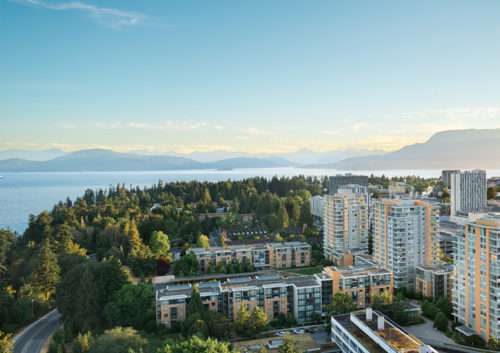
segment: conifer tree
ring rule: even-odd
[[[51,295],[55,293],[56,286],[60,278],[60,268],[57,262],[57,258],[52,250],[49,238],[45,238],[41,246],[38,258],[38,264],[34,276],[34,282],[37,290],[45,293],[46,301],[50,298]]]
[[[201,297],[198,288],[199,287],[195,284],[194,284],[188,308],[188,315],[192,315],[196,313],[202,313],[204,308],[203,309],[203,305]]]

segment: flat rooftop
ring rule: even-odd
[[[375,342],[365,333],[354,324],[350,319],[350,314],[335,316],[334,319],[343,327],[355,338],[358,340],[361,345],[366,348],[369,352],[374,353],[386,353],[384,349]]]
[[[370,332],[375,334],[383,340],[394,349],[400,352],[413,352],[418,353],[421,345],[431,348],[405,330],[377,311],[373,311],[371,320],[366,320],[366,311],[360,311],[345,315],[335,316],[334,319],[346,329],[353,336],[369,351],[373,353],[381,353],[387,351],[373,339],[369,337],[362,327],[364,324]],[[378,329],[378,318],[383,316],[384,320],[383,328]],[[361,325],[355,321],[358,319]]]
[[[244,277],[228,279],[227,281],[221,282],[217,281],[213,282],[198,283],[198,288],[201,296],[212,295],[225,291],[237,290],[241,288],[254,288],[275,287],[292,285],[298,288],[305,287],[321,286],[318,280],[314,275],[284,278],[278,275],[274,275],[270,276],[261,276],[256,278]],[[183,295],[189,297],[190,297],[193,287],[191,284],[170,285],[166,284],[162,289],[157,288],[156,295],[157,298]]]
[[[346,267],[338,266],[329,266],[328,269],[338,272],[344,277],[357,276],[361,275],[374,274],[386,275],[391,274],[391,271],[382,268],[377,266],[369,265],[357,265],[353,266]]]
[[[208,248],[190,248],[189,251],[193,251],[196,255],[197,254],[208,252],[230,252],[238,250],[265,250],[269,246],[276,248],[287,248],[291,247],[302,248],[309,248],[312,246],[307,243],[304,243],[296,241],[292,242],[278,243],[271,241],[267,241],[264,243],[257,244],[239,245],[229,245],[226,247],[220,246],[216,246]]]
[[[453,272],[453,265],[445,264],[441,265],[419,265],[415,267],[427,271],[435,272],[439,272],[446,273]]]

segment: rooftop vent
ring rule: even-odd
[[[377,330],[383,330],[385,327],[384,317],[380,315],[378,316],[377,325]]]
[[[366,321],[372,321],[373,317],[373,314],[371,306],[370,308],[369,306],[366,310]]]

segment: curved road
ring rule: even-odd
[[[26,328],[14,338],[14,353],[38,353],[46,341],[50,336],[62,322],[61,319],[61,315],[57,310],[53,310]]]

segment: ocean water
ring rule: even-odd
[[[23,233],[27,226],[29,214],[37,214],[46,209],[51,209],[53,205],[68,197],[73,200],[78,196],[82,196],[85,190],[89,188],[94,190],[124,183],[127,187],[131,185],[140,187],[153,185],[161,179],[165,182],[197,180],[202,181],[239,180],[250,177],[259,176],[270,178],[275,175],[280,176],[306,175],[318,176],[333,175],[346,172],[336,170],[289,168],[250,168],[224,171],[214,170],[151,171],[139,172],[81,172],[59,173],[3,173],[0,182],[0,228],[8,228],[19,233]],[[396,176],[417,175],[424,177],[440,177],[441,170],[394,170],[386,171],[380,170],[378,171],[356,171],[356,174]]]

